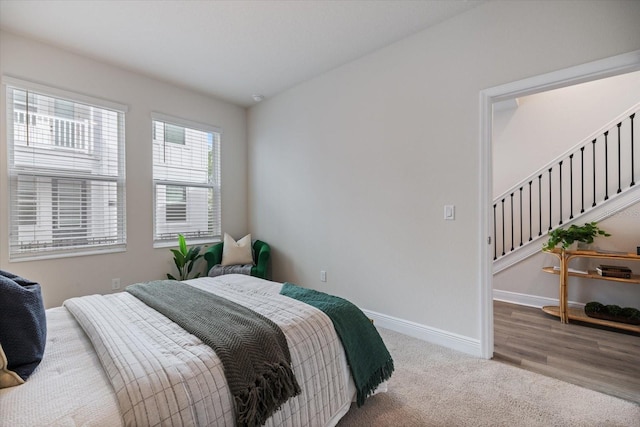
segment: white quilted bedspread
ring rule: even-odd
[[[105,296],[95,295],[67,300],[64,305],[75,317],[89,337],[114,388],[125,425],[138,426],[235,426],[235,420],[231,395],[227,386],[221,362],[210,347],[128,293],[124,292]],[[342,346],[329,319],[317,309],[278,294],[280,286],[245,276],[224,276],[216,279],[206,278],[189,281],[191,285],[207,290],[245,306],[273,320],[283,331],[291,348],[292,366],[303,393],[288,401],[266,424],[273,426],[326,426],[334,423],[334,417],[348,409],[352,396],[348,389],[348,372]]]

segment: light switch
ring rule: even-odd
[[[447,220],[455,220],[455,205],[445,205],[444,208],[444,219]]]

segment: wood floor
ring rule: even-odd
[[[615,330],[576,322],[563,325],[558,318],[545,314],[541,309],[494,301],[494,360],[509,363],[539,373],[640,404],[640,334]]]

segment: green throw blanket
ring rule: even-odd
[[[126,287],[127,291],[189,332],[199,338],[213,349],[222,362],[225,374],[236,408],[236,426],[252,426],[263,425],[270,416],[288,399],[300,393],[300,389],[291,367],[291,358],[286,338],[280,328],[272,321],[254,311],[219,296],[176,281],[160,280],[147,283],[136,284]]]
[[[379,334],[371,322],[359,308],[347,300],[317,291],[300,287],[290,283],[284,283],[280,293],[306,303],[319,309],[329,316],[332,321],[345,350],[350,369],[357,389],[357,406],[363,405],[366,398],[384,381],[390,378],[394,368],[393,360]]]

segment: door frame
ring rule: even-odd
[[[493,103],[610,77],[640,70],[640,50],[607,58],[486,89],[480,92],[480,177],[479,182],[480,206],[479,225],[480,283],[479,302],[480,350],[482,358],[489,359],[493,357],[494,347],[493,302],[493,264],[492,251],[493,243],[491,239],[493,229],[491,211],[493,195],[492,142],[492,107]]]

